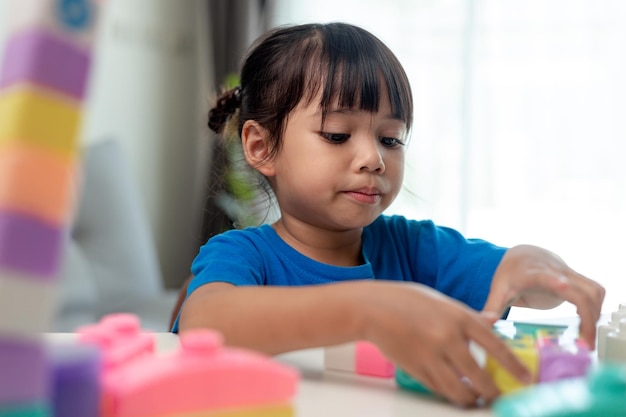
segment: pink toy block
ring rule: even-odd
[[[395,368],[392,362],[385,358],[384,356],[376,346],[369,342],[361,341],[356,343],[356,352],[355,363],[356,373],[363,375],[373,376],[387,378],[393,377],[395,373]]]
[[[98,9],[96,2],[75,0],[71,1],[51,0],[14,0],[11,7],[8,33],[15,33],[27,30],[33,27],[41,27],[58,36],[67,38],[78,45],[88,47],[93,43],[94,34],[96,29]]]
[[[58,293],[53,282],[41,282],[40,277],[34,277],[24,274],[0,269],[0,334],[11,334],[27,336],[37,334],[51,329],[58,303]]]
[[[106,316],[97,324],[84,326],[76,329],[78,341],[82,343],[96,345],[102,349],[102,358],[104,369],[108,371],[127,364],[144,356],[151,356],[155,354],[155,347],[156,343],[154,334],[142,332],[139,318],[133,314],[120,313]]]
[[[48,364],[45,349],[41,340],[20,338],[4,335],[0,337],[0,404],[4,405],[32,403],[45,401],[49,397],[50,391],[50,385],[48,377]]]
[[[30,83],[50,89],[60,93],[66,94],[78,100],[83,100],[85,96],[87,80],[91,60],[89,51],[78,47],[64,39],[37,28],[34,28],[17,34],[7,40],[5,49],[4,66],[0,75],[0,90],[21,83]]]
[[[21,272],[44,281],[55,279],[59,264],[64,236],[64,232],[60,227],[52,225],[31,216],[0,210],[0,269],[6,269]]]
[[[0,148],[0,209],[32,216],[52,225],[61,226],[68,223],[77,191],[77,168],[75,160],[69,160],[34,146],[21,145]]]
[[[214,412],[236,409],[254,408],[288,403],[295,394],[298,377],[297,372],[289,366],[275,362],[265,356],[246,350],[223,347],[221,335],[214,331],[197,329],[180,334],[180,349],[161,356],[145,356],[105,373],[103,383],[103,404],[102,417],[159,417]]]

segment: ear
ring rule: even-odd
[[[270,157],[270,146],[268,140],[268,131],[255,121],[249,120],[243,124],[241,137],[244,155],[248,163],[266,177],[270,177],[274,175],[274,168],[272,159]]]

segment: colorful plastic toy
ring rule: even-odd
[[[145,355],[130,361],[122,366],[107,370],[103,376],[103,408],[101,417],[161,417],[208,412],[247,411],[252,412],[256,409],[273,408],[278,415],[291,414],[289,403],[296,391],[298,375],[293,369],[250,351],[223,347],[220,333],[207,330],[197,330],[183,333],[180,338],[180,349],[167,355]]]
[[[493,411],[501,417],[626,417],[626,366],[599,366],[587,376],[536,385],[500,398],[493,404]]]
[[[4,54],[0,63],[0,417],[50,416],[54,411],[50,388],[50,362],[38,333],[49,329],[56,309],[58,271],[70,217],[75,200],[79,147],[78,135],[91,58],[91,41],[95,30],[96,10],[95,0],[13,0],[9,11]]]
[[[567,326],[540,325],[502,321],[498,321],[494,327],[498,335],[505,340],[515,354],[527,366],[534,376],[534,383],[544,383],[553,381],[579,377],[586,375],[591,365],[591,354],[586,344],[575,335],[570,332]],[[491,356],[486,357],[485,369],[491,374],[496,384],[503,394],[509,393],[525,387],[495,361]],[[400,369],[396,369],[395,380],[401,388],[424,394],[430,392],[427,388]],[[476,346],[471,351],[476,359],[478,354]]]
[[[373,343],[362,341],[351,343],[325,348],[324,353],[324,363],[325,369],[339,371],[354,373],[362,375],[372,376],[386,378],[391,378],[394,376],[395,368],[392,362],[385,358],[378,348]]]

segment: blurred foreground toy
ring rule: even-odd
[[[576,378],[537,385],[500,398],[493,404],[493,411],[500,417],[626,417],[626,366],[617,366],[605,365],[597,368],[586,377]]]
[[[117,314],[105,317],[97,324],[78,329],[78,340],[82,343],[96,346],[101,350],[102,360],[100,417],[160,417],[202,415],[255,416],[269,415],[280,417],[293,415],[290,402],[295,394],[299,376],[295,370],[252,351],[223,347],[221,334],[208,330],[195,330],[180,334],[180,346],[176,351],[160,354],[155,351],[155,339],[153,334],[142,331],[137,317],[129,314]]]

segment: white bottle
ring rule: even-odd
[[[611,317],[609,323],[598,326],[597,337],[597,352],[599,360],[603,360],[605,356],[606,336],[611,332],[618,329],[619,322],[621,318],[626,318],[626,304],[620,304],[618,310],[611,313]]]
[[[626,364],[626,318],[620,319],[618,329],[611,332],[606,336],[604,358],[606,362]]]

